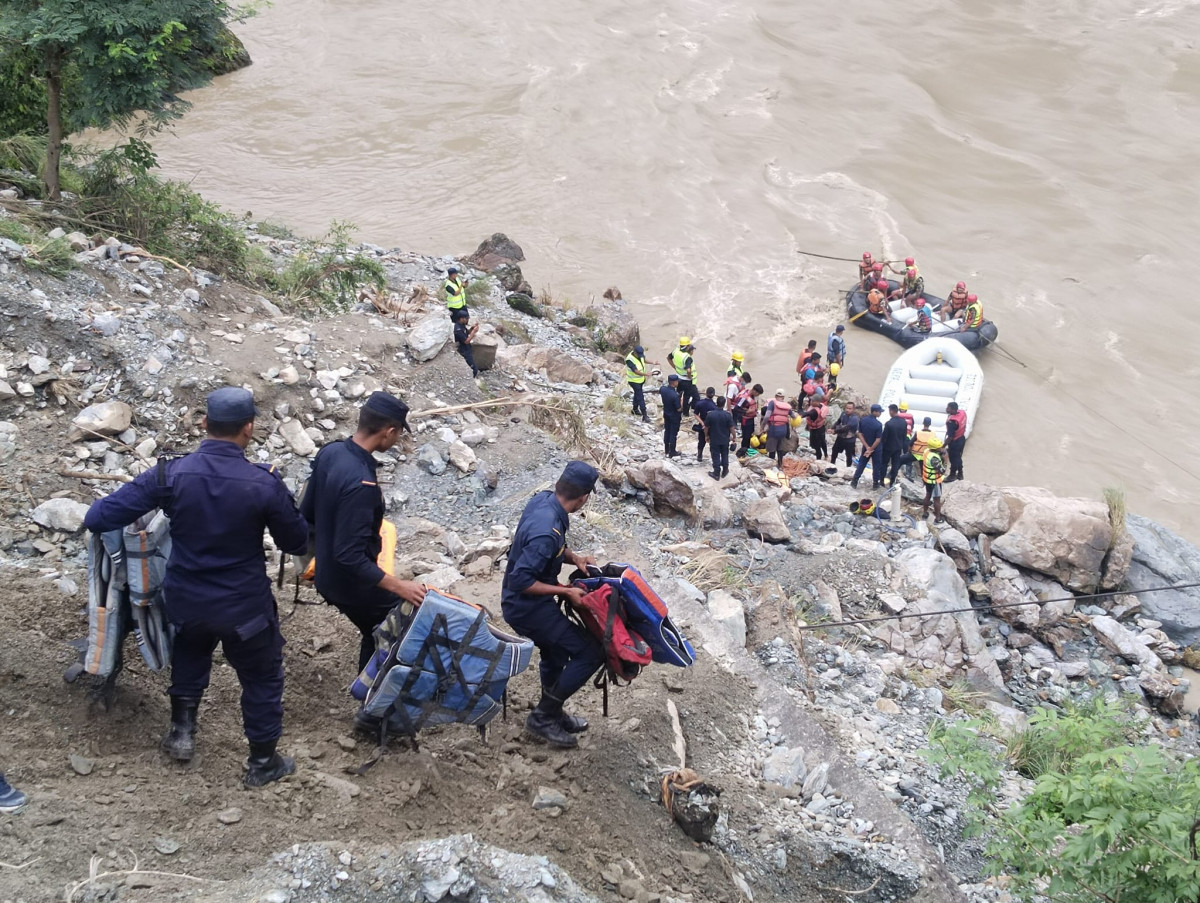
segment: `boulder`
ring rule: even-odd
[[[1107,506],[1101,502],[1087,499],[1063,499],[1041,489],[1023,488],[1019,490],[1007,490],[1010,509],[1019,506],[1019,512],[1006,532],[991,543],[991,553],[1013,564],[1053,577],[1075,592],[1092,593],[1099,585],[1112,534]]]
[[[1034,599],[1028,599],[1006,580],[993,576],[986,583],[995,616],[1022,630],[1031,631],[1039,625],[1041,618],[1040,606],[1036,604],[1013,604],[1025,602],[1033,603]]]
[[[464,578],[453,566],[445,565],[415,577],[416,582],[441,590],[449,590],[454,584]]]
[[[506,263],[517,263],[525,260],[522,248],[502,233],[495,233],[480,244],[477,249],[465,258],[465,262],[482,271],[489,272]]]
[[[514,293],[521,292],[530,293],[529,287],[518,264],[512,262],[501,264],[490,272],[505,292]]]
[[[1139,589],[1200,582],[1200,550],[1177,534],[1143,517],[1130,514],[1127,519],[1127,531],[1135,543],[1126,579],[1127,585]],[[1161,629],[1175,642],[1185,646],[1200,643],[1200,586],[1187,589],[1159,591],[1139,596],[1143,614],[1161,623]]]
[[[707,483],[694,491],[695,505],[700,515],[702,526],[709,528],[719,528],[728,527],[733,522],[734,514],[732,506],[724,492],[716,483]]]
[[[640,464],[626,469],[626,476],[635,488],[650,491],[656,511],[672,511],[692,517],[696,514],[695,492],[681,469],[671,461],[660,459],[652,459]]]
[[[512,293],[507,296],[506,301],[511,308],[519,312],[535,318],[541,318],[544,316],[541,309],[530,295],[522,293]]]
[[[36,507],[32,513],[33,521],[43,527],[63,532],[73,533],[81,529],[89,506],[69,498],[54,498],[46,501]]]
[[[593,337],[598,348],[617,352],[624,356],[640,343],[640,328],[636,319],[632,316],[618,291],[609,290],[605,296],[606,300],[593,303],[586,311],[586,316],[596,324],[593,329]]]
[[[1123,583],[1128,573],[1132,560],[1135,543],[1133,536],[1127,529],[1123,529],[1112,542],[1103,564],[1100,585],[1100,589],[1106,591],[1115,589]]]
[[[1103,646],[1132,664],[1138,664],[1147,671],[1164,671],[1164,665],[1157,655],[1152,651],[1132,632],[1109,616],[1096,616],[1091,619],[1090,626],[1093,633]]]
[[[789,789],[797,784],[802,784],[808,772],[803,758],[805,751],[801,748],[789,748],[785,746],[778,746],[773,748],[763,764],[762,775],[764,781]]]
[[[436,443],[426,443],[418,450],[417,465],[431,474],[436,476],[445,472],[447,464],[447,456]]]
[[[294,454],[304,457],[308,457],[315,453],[317,447],[313,439],[309,436],[301,422],[293,418],[289,418],[279,425],[279,433]]]
[[[477,458],[472,449],[460,440],[455,440],[448,447],[449,463],[463,473],[469,472],[476,464]]]
[[[980,534],[999,534],[1007,531],[1012,520],[1012,515],[1004,491],[985,485],[959,481],[944,486],[943,514],[950,523],[968,537],[974,537]]]
[[[594,370],[589,364],[573,355],[558,350],[539,347],[534,347],[528,351],[523,365],[529,370],[545,370],[548,379],[552,382],[586,385],[592,382],[595,377]]]
[[[707,597],[707,605],[710,615],[726,634],[732,644],[743,650],[746,643],[746,627],[744,607],[741,601],[725,590],[712,590]]]
[[[68,441],[74,442],[83,439],[94,439],[96,434],[108,436],[115,435],[129,428],[132,421],[132,410],[129,405],[121,401],[113,400],[87,406],[73,418],[71,428],[68,434]]]
[[[415,360],[422,362],[432,360],[452,338],[453,326],[446,314],[439,312],[425,317],[408,333],[407,340],[410,351]]]
[[[784,520],[782,510],[778,501],[773,496],[753,502],[747,506],[743,518],[748,533],[752,536],[774,543],[782,543],[791,541],[791,533]]]
[[[1156,672],[1147,672],[1139,676],[1139,685],[1152,704],[1163,714],[1172,717],[1176,717],[1184,713],[1185,687],[1174,681],[1164,673]]]

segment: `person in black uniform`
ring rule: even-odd
[[[452,317],[454,321],[453,336],[457,346],[457,350],[471,369],[473,377],[478,377],[479,371],[474,359],[472,343],[479,328],[479,324],[469,325],[469,312],[464,308],[452,312]]]
[[[883,425],[881,448],[883,457],[883,471],[890,474],[883,479],[884,486],[891,485],[895,481],[908,445],[907,434],[907,424],[899,415],[899,409],[897,404],[893,403],[888,405],[889,418]]]
[[[170,684],[171,728],[160,744],[170,758],[186,762],[193,758],[198,707],[209,682],[213,652],[219,642],[240,683],[243,723],[250,750],[244,784],[256,788],[294,772],[294,761],[276,750],[282,731],[283,645],[273,593],[266,571],[262,531],[268,529],[279,549],[297,555],[307,548],[308,527],[275,469],[249,462],[243,453],[252,436],[256,412],[250,391],[229,386],[209,394],[204,427],[208,436],[193,454],[164,461],[90,507],[84,522],[89,531],[104,532],[120,529],[159,507],[170,517],[172,542],[163,587],[167,616],[174,628]]]
[[[361,633],[358,667],[360,673],[375,652],[374,629],[402,601],[418,606],[424,598],[424,588],[418,583],[398,579],[386,573],[376,562],[382,548],[380,531],[386,507],[377,480],[374,452],[388,451],[397,443],[401,429],[407,430],[408,405],[384,392],[374,392],[360,410],[357,428],[354,436],[324,446],[317,455],[299,507],[310,528],[315,531],[315,586],[319,593],[351,621]]]
[[[568,463],[553,490],[537,493],[526,506],[513,538],[502,586],[502,614],[512,628],[533,641],[540,651],[541,699],[526,721],[526,731],[558,747],[569,748],[577,746],[575,735],[588,729],[586,719],[564,713],[563,705],[605,662],[601,645],[584,627],[566,617],[553,600],[557,595],[577,604],[584,594],[582,588],[559,585],[558,576],[565,561],[582,570],[596,561],[567,548],[568,515],[584,508],[599,476],[595,468],[579,460]]]
[[[716,409],[706,415],[705,422],[710,445],[710,455],[713,466],[712,476],[718,480],[729,473],[728,462],[729,448],[733,427],[733,418],[726,409],[726,399],[719,396],[716,400]]]
[[[670,458],[678,457],[680,453],[676,449],[677,437],[682,418],[683,400],[678,389],[680,380],[677,374],[669,374],[668,379],[668,385],[660,387],[658,391],[662,402],[664,422],[664,452]]]
[[[702,461],[704,449],[708,443],[708,435],[706,427],[706,416],[717,409],[715,398],[716,391],[714,387],[707,387],[704,396],[695,401],[692,411],[695,421],[692,428],[697,434],[697,448],[696,461]]]

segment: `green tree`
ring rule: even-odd
[[[217,43],[224,23],[237,15],[237,9],[222,0],[6,0],[0,6],[0,42],[32,55],[38,75],[44,80],[48,147],[42,176],[48,197],[55,200],[60,194],[59,168],[64,136],[85,127],[125,127],[139,116],[139,130],[151,132],[183,114],[189,105],[178,94],[207,82],[212,76],[211,61],[205,54]],[[63,104],[63,80],[68,70],[78,77],[77,95],[68,116]]]

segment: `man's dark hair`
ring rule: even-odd
[[[814,352],[811,356],[810,361],[814,362],[821,359],[821,354],[818,352]]]
[[[391,427],[403,429],[403,424],[365,406],[360,408],[357,429],[369,435],[374,435],[382,432]]]
[[[574,501],[590,494],[590,491],[573,482],[567,481],[560,477],[555,484],[555,493],[568,501]]]
[[[898,412],[898,405],[894,404],[888,404],[888,411],[894,414]]]
[[[726,402],[726,398],[723,396],[716,398],[716,404],[718,409],[724,409]]]
[[[216,421],[209,419],[206,422],[206,431],[209,436],[220,439],[229,439],[235,437],[244,428],[246,424],[253,422],[254,417],[237,421]]]
[[[947,406],[951,413],[955,413],[960,409],[956,402],[949,402]]]
[[[752,377],[748,371],[743,371],[740,377],[741,381],[747,384],[751,382]]]
[[[716,392],[715,388],[711,386],[706,388],[705,393],[706,397],[711,398],[715,396]]]
[[[807,348],[811,349],[817,347],[817,341],[814,339],[809,340]]]
[[[764,387],[760,384],[755,383],[753,387],[752,391],[754,391],[761,395],[766,392],[765,391]]]

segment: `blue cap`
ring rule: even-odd
[[[257,413],[251,392],[240,387],[224,387],[209,394],[206,400],[206,413],[209,420],[221,423],[237,423],[255,418]]]
[[[640,355],[644,355],[644,348],[640,345],[636,345],[633,350],[636,354]]]
[[[411,429],[407,423],[407,416],[409,412],[409,408],[405,403],[386,392],[376,391],[369,396],[363,407],[372,411],[397,424],[411,433]]]
[[[576,460],[570,462],[565,468],[560,478],[564,482],[569,484],[588,493],[592,492],[599,476],[598,471],[592,466],[583,461]]]
[[[452,266],[447,269],[447,275],[454,275],[458,274],[459,270],[454,266]]]
[[[872,413],[880,413],[883,411],[883,407],[879,404],[873,404],[870,409]]]
[[[679,376],[673,373],[668,376],[668,382],[670,383],[679,381]]]

